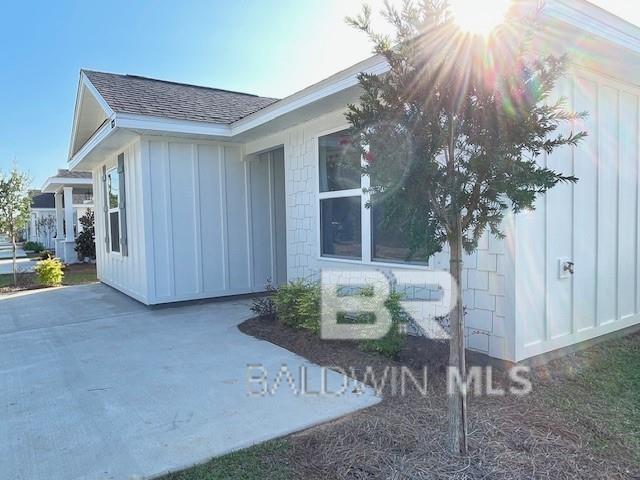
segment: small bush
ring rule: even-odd
[[[63,265],[59,259],[54,258],[39,261],[36,265],[35,268],[36,273],[41,284],[49,286],[58,286],[62,284],[62,280],[64,275],[63,270]]]
[[[274,300],[278,319],[285,325],[295,328],[301,328],[309,330],[315,333],[319,332],[320,328],[320,288],[319,284],[298,280],[282,286],[278,289],[274,296]]]
[[[53,259],[55,256],[52,252],[48,250],[44,250],[40,255],[40,259],[43,260]]]
[[[274,300],[273,295],[276,290],[273,286],[269,278],[265,286],[265,292],[267,292],[267,295],[259,297],[254,298],[252,302],[252,306],[250,308],[257,316],[262,317],[273,317],[276,313],[276,308]]]
[[[396,292],[392,292],[385,303],[385,305],[390,314],[392,323],[391,327],[385,336],[376,340],[368,340],[360,343],[361,348],[366,351],[375,352],[391,358],[396,358],[403,346],[406,338],[406,325],[409,321],[409,317],[399,304],[403,296]]]
[[[28,241],[23,244],[23,249],[27,251],[32,251],[36,253],[39,253],[45,250],[45,248],[43,244],[39,242],[29,241]]]

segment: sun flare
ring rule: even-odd
[[[512,0],[449,0],[450,8],[456,23],[465,31],[486,36],[497,26],[503,22],[508,9]]]

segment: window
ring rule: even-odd
[[[352,196],[348,197],[322,199],[320,203],[322,231],[321,245],[322,255],[343,258],[360,259],[362,250],[361,233],[361,201],[360,196]]]
[[[120,181],[117,167],[107,171],[106,183],[108,204],[108,220],[110,245],[111,251],[120,252],[120,200],[119,185]]]
[[[407,232],[395,225],[389,225],[384,223],[384,203],[379,203],[371,207],[371,224],[372,260],[376,261],[391,262],[406,262],[409,257],[410,249]],[[416,251],[412,255],[409,261],[413,263],[427,263],[428,259],[424,252]]]
[[[370,178],[361,175],[362,159],[359,151],[353,147],[347,129],[318,137],[319,208],[320,230],[320,256],[332,258],[358,260],[368,263],[382,262],[391,263],[408,263],[427,264],[428,257],[421,251],[414,252],[409,260],[410,247],[406,230],[395,225],[385,225],[384,220],[384,203],[379,203],[370,208],[365,207],[371,198],[366,191],[370,184]]]
[[[321,255],[331,257],[358,260],[362,258],[362,194],[360,166],[360,155],[351,145],[347,130],[323,136],[318,139],[319,153],[319,172],[321,248]]]

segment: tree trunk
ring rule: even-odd
[[[450,254],[450,273],[452,277],[452,290],[458,293],[452,299],[453,307],[450,314],[450,346],[449,369],[458,370],[462,389],[452,381],[454,377],[449,373],[448,397],[449,439],[450,451],[456,455],[467,453],[467,426],[466,403],[466,375],[464,333],[464,315],[462,299],[461,279],[462,269],[462,243],[461,220],[458,217],[456,233],[449,238]]]
[[[11,238],[12,238],[12,254],[13,261],[12,266],[13,276],[14,286],[16,287],[18,286],[17,275],[17,250],[15,234],[12,234]]]

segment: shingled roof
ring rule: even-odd
[[[275,102],[277,99],[257,96],[249,94],[130,75],[124,75],[84,70],[83,71],[113,111],[118,112],[196,121],[230,124]]]
[[[57,174],[53,177],[60,178],[78,178],[91,179],[92,177],[92,172],[75,171],[71,171],[67,169],[58,169]]]

